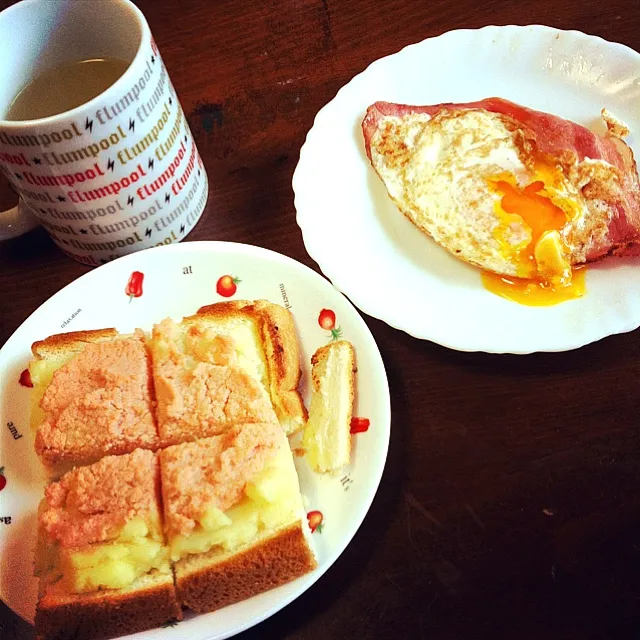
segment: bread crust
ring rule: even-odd
[[[127,337],[118,333],[115,328],[106,328],[102,329],[73,332],[52,335],[43,340],[34,342],[32,346],[32,353],[36,358],[45,359],[49,356],[54,356],[58,355],[62,352],[74,351],[79,351],[88,343],[100,342],[118,337]]]
[[[249,318],[256,323],[263,343],[268,370],[271,399],[280,422],[289,436],[303,427],[307,419],[307,412],[298,388],[301,376],[299,347],[293,317],[290,311],[281,306],[265,300],[250,301],[244,300],[234,300],[201,307],[193,318],[202,315],[220,319],[236,316]]]
[[[172,619],[182,619],[182,611],[177,599],[174,585],[171,575],[165,575],[156,572],[155,578],[149,586],[119,590],[104,590],[89,594],[68,594],[48,593],[46,586],[41,584],[44,594],[38,602],[35,619],[36,633],[37,640],[98,640],[118,637],[157,627]]]
[[[317,567],[317,562],[304,534],[302,522],[298,521],[276,533],[240,550],[223,554],[212,551],[180,560],[174,567],[178,597],[182,604],[197,612],[210,612],[243,600],[286,583],[311,571]]]

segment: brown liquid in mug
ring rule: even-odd
[[[98,58],[83,61],[66,63],[49,70],[34,78],[22,88],[13,100],[5,117],[6,120],[17,121],[38,119],[62,113],[79,106],[93,99],[112,85],[121,77],[130,64],[116,58]]]

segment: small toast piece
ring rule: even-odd
[[[39,599],[36,611],[36,636],[43,640],[106,638],[123,635],[160,625],[168,619],[181,617],[181,610],[177,602],[167,548],[163,531],[160,504],[160,476],[157,455],[147,450],[138,449],[124,456],[107,456],[91,466],[75,468],[47,487],[39,509],[36,572],[39,577]]]
[[[267,392],[257,378],[251,375],[239,364],[236,352],[236,341],[199,323],[176,323],[168,318],[154,326],[148,343],[151,354],[153,375],[156,393],[158,432],[163,446],[181,443],[222,434],[233,425],[258,422],[277,422],[277,418]]]
[[[155,448],[158,444],[157,431],[153,414],[153,400],[150,361],[141,332],[128,336],[120,336],[112,329],[55,335],[33,345],[32,350],[35,357],[29,366],[38,406],[32,414],[36,424],[36,451],[50,474],[56,476],[76,465],[90,464],[107,454],[125,454],[137,448]]]
[[[291,435],[302,428],[307,418],[307,412],[298,389],[301,375],[299,346],[293,316],[288,309],[265,300],[235,300],[208,305],[199,309],[197,315],[185,318],[184,323],[200,323],[233,336],[240,346],[240,365],[253,375],[257,375],[270,397],[277,416],[286,434]]]
[[[309,411],[309,419],[303,431],[302,446],[308,463],[313,470],[320,473],[336,472],[349,463],[351,451],[350,424],[353,410],[356,368],[354,347],[348,341],[338,340],[319,348],[312,357],[312,395]]]
[[[293,458],[286,437],[278,422],[240,425],[222,435],[170,447],[160,452],[165,526],[173,560],[178,598],[183,605],[199,612],[212,611],[252,596],[294,579],[314,569],[318,565],[308,539],[308,529]]]
[[[43,340],[33,343],[32,348],[33,359],[29,362],[29,372],[33,387],[31,395],[31,427],[35,430],[44,418],[44,413],[40,407],[40,401],[55,371],[61,367],[74,357],[89,343],[95,343],[116,338],[118,334],[116,330],[112,328],[74,332],[53,335]]]

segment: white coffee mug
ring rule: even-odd
[[[85,264],[96,265],[144,248],[180,241],[189,233],[204,211],[208,194],[208,179],[184,114],[143,14],[128,0],[25,0],[0,12],[0,168],[20,195],[17,207],[0,214],[0,240],[23,233],[39,222],[65,254]],[[6,120],[13,99],[31,79],[67,63],[97,58],[114,58],[129,63],[124,74],[98,96],[69,111],[35,120]]]

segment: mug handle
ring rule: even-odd
[[[20,198],[16,206],[0,213],[0,241],[16,237],[29,231],[38,225],[38,220],[31,212],[27,204]]]

